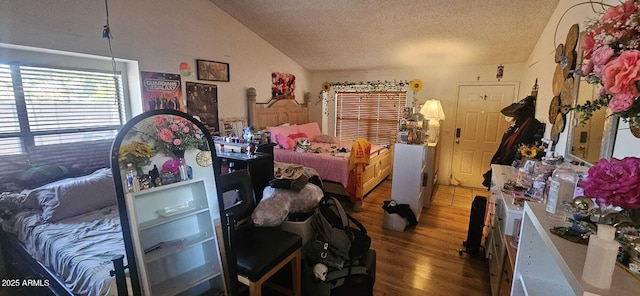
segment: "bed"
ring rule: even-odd
[[[27,190],[20,193],[3,193],[1,198],[2,204],[2,250],[9,279],[14,279],[13,283],[2,283],[12,285],[9,291],[24,294],[89,295],[120,295],[112,270],[114,270],[113,258],[119,266],[126,266],[125,251],[113,180],[110,169],[100,169],[88,175],[48,183],[33,190]],[[118,268],[122,278],[118,280],[126,286],[123,269]]]
[[[315,124],[309,122],[308,110],[309,96],[305,95],[305,101],[302,105],[291,99],[270,100],[266,103],[256,103],[256,92],[254,88],[248,88],[247,94],[249,122],[256,130],[260,130],[282,126],[283,134],[303,133],[311,139],[311,150],[318,151],[324,151],[324,153],[302,153],[287,149],[274,149],[274,160],[281,162],[299,164],[316,169],[324,183],[325,191],[340,195],[348,195],[346,189],[348,185],[348,153],[340,152],[340,148],[351,149],[352,145],[350,141],[326,141],[322,143],[315,141],[315,137],[310,136],[310,130],[320,130],[309,126]],[[378,145],[372,145],[369,165],[365,168],[361,190],[366,195],[390,175],[392,167],[392,152],[390,148]],[[277,132],[271,132],[272,139],[277,136]]]

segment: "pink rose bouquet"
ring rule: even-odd
[[[146,133],[156,144],[156,150],[162,150],[168,153],[175,153],[175,151],[182,151],[193,148],[198,148],[202,146],[206,143],[203,133],[197,126],[184,118],[171,115],[158,115],[154,117],[153,122],[148,125]]]
[[[626,157],[622,160],[614,158],[610,161],[602,159],[589,169],[587,180],[579,182],[579,186],[583,188],[586,196],[594,198],[602,205],[609,205],[618,206],[626,210],[640,209],[640,158],[634,157]]]
[[[588,26],[581,45],[584,52],[584,58],[589,60],[578,74],[585,76],[589,83],[602,85],[603,89],[595,100],[584,105],[575,107],[584,121],[589,119],[592,112],[603,107],[608,107],[612,113],[618,115],[626,121],[640,123],[640,90],[640,2],[636,0],[628,0],[617,6],[612,6],[602,13],[601,17],[592,21]]]

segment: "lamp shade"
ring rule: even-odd
[[[428,99],[423,105],[420,111],[421,114],[423,114],[425,119],[432,120],[436,120],[436,121],[445,119],[445,115],[443,109],[439,100],[433,99]]]

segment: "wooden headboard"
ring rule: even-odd
[[[309,113],[308,106],[310,98],[310,93],[305,93],[303,105],[294,100],[296,99],[288,98],[278,99],[276,100],[272,99],[265,103],[256,103],[256,92],[255,88],[247,88],[248,114],[249,125],[253,125],[256,130],[260,130],[265,128],[268,126],[277,126],[285,123],[298,124],[308,123]]]

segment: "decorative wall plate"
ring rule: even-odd
[[[556,117],[555,124],[554,122],[553,129],[557,131],[558,134],[562,133],[564,131],[565,127],[565,114],[559,113]]]
[[[575,69],[576,63],[576,59],[577,53],[574,51],[570,51],[572,52],[566,53],[563,57],[561,63],[560,61],[560,65],[562,68],[564,77],[566,77],[570,76],[571,71]]]
[[[552,82],[552,92],[554,96],[559,96],[561,93],[564,83],[565,78],[563,70],[560,64],[556,64],[556,68],[554,74]]]
[[[558,96],[554,96],[550,104],[548,114],[550,123],[554,125],[557,116],[560,111],[560,99]]]
[[[573,77],[569,77],[565,79],[563,83],[563,87],[560,96],[560,105],[563,106],[569,105],[573,105],[575,101],[575,97],[574,86],[575,86],[574,79]]]
[[[637,138],[640,138],[640,123],[639,123],[635,121],[630,121],[629,123],[631,134]]]
[[[561,57],[565,55],[564,44],[558,44],[558,45],[555,51],[555,62],[558,63],[560,62],[561,58]]]
[[[206,167],[212,165],[211,151],[201,151],[199,152],[198,152],[196,156],[196,160],[197,164],[203,167]]]
[[[565,48],[565,52],[567,55],[572,51],[574,51],[578,41],[579,31],[579,24],[575,24],[570,27],[570,28],[567,34],[565,44],[564,42]]]

